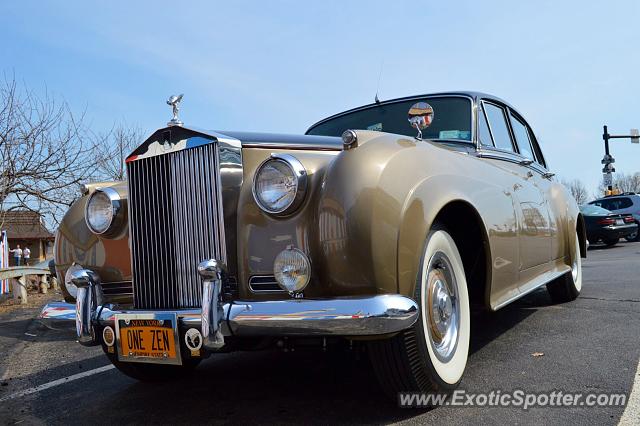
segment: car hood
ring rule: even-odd
[[[341,151],[343,147],[341,138],[335,137],[311,135],[297,135],[283,134],[204,130],[188,126],[173,126],[160,129],[152,134],[126,158],[128,162],[143,158],[161,155],[206,144],[215,140],[228,145],[233,146],[237,149],[247,147],[271,149],[290,149],[336,151]]]
[[[235,138],[241,141],[243,147],[270,148],[274,148],[332,150],[342,150],[343,146],[341,138],[337,137],[310,135],[298,135],[270,133],[244,132],[234,131],[216,131],[218,133]]]

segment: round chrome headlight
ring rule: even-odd
[[[119,232],[125,219],[125,213],[126,209],[123,201],[120,197],[117,191],[111,188],[102,188],[95,191],[91,194],[87,200],[85,208],[85,220],[87,225],[92,232],[99,235],[112,236]]]
[[[278,254],[274,262],[274,275],[280,287],[291,294],[301,293],[308,284],[310,279],[311,271],[310,261],[304,252],[296,248],[287,248]]]
[[[307,174],[303,165],[294,156],[287,154],[274,154],[260,165],[254,177],[253,192],[256,203],[267,213],[282,215],[290,214],[298,208],[304,199],[307,185]]]

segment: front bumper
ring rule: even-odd
[[[204,337],[204,346],[210,349],[220,349],[224,344],[224,337],[282,336],[373,336],[395,333],[411,327],[419,316],[417,303],[412,299],[396,294],[325,299],[294,299],[275,301],[234,301],[230,303],[221,303],[218,290],[221,284],[219,279],[205,280],[203,287],[203,309],[177,310],[133,310],[110,304],[103,304],[100,281],[95,273],[79,271],[74,282],[78,287],[77,304],[67,307],[76,311],[74,317],[78,341],[87,346],[99,344],[96,329],[107,325],[114,326],[118,314],[139,314],[176,313],[179,328],[200,328]],[[39,319],[48,326],[51,316],[43,312]],[[60,326],[60,319],[56,318],[56,326]]]
[[[223,316],[220,325],[220,330],[223,336],[238,336],[242,337],[259,336],[331,335],[354,336],[381,335],[401,331],[413,325],[418,317],[417,304],[412,300],[399,295],[381,295],[372,297],[354,298],[341,298],[317,300],[295,299],[280,301],[237,301],[222,305]],[[202,310],[151,311],[129,310],[119,310],[114,307],[104,307],[95,323],[114,326],[116,314],[169,312],[177,314],[180,326],[202,328]]]

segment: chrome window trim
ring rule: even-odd
[[[534,153],[534,156],[538,157],[538,153],[541,158],[536,158],[535,161],[540,165],[546,169],[548,169],[544,155],[531,126],[530,126],[526,120],[518,111],[511,107],[508,107],[511,114],[512,114],[524,124],[528,132],[530,144]]]
[[[126,198],[122,198],[119,193],[115,189],[108,187],[104,188],[98,188],[92,193],[88,197],[85,203],[84,214],[85,223],[89,230],[96,235],[102,236],[106,238],[110,238],[119,235],[124,229],[127,222],[127,214],[128,210],[127,205]],[[99,192],[104,193],[110,199],[113,212],[113,216],[107,228],[102,232],[96,232],[90,224],[88,218],[88,208],[90,200]]]
[[[494,146],[489,146],[481,145],[479,140],[476,141],[477,149],[476,155],[481,158],[487,158],[506,161],[520,165],[531,169],[543,175],[548,174],[548,168],[536,159],[530,164],[523,164],[522,161],[531,160],[523,156],[517,151],[515,151],[517,147],[510,121],[510,114],[514,114],[515,117],[521,120],[529,132],[531,145],[536,157],[536,154],[531,136],[533,136],[536,145],[544,160],[544,157],[531,128],[519,112],[507,104],[502,104],[496,100],[483,98],[478,101],[479,106],[478,113],[484,113]],[[509,117],[505,117],[508,129],[510,133],[512,144],[514,151],[508,151],[495,147],[495,143],[490,123],[484,111],[484,104],[485,102],[502,108],[504,112],[509,114]]]
[[[479,149],[476,153],[477,157],[481,158],[485,158],[505,161],[520,165],[520,166],[529,168],[543,175],[549,171],[543,167],[543,166],[533,161],[531,164],[523,164],[523,160],[527,160],[526,158],[517,153],[510,153],[505,151],[493,149]]]
[[[475,144],[478,150],[482,150],[484,146],[491,149],[496,149],[495,144],[492,133],[488,118],[487,119],[486,113],[482,104],[482,101],[478,101],[475,106],[476,110],[476,114],[475,116],[477,129],[476,130],[477,139]],[[489,137],[490,135],[492,145],[483,145],[480,140],[480,135],[479,131],[480,119],[479,114],[482,114],[485,120],[485,122],[489,131]]]
[[[305,199],[308,187],[308,174],[302,163],[294,156],[290,154],[273,154],[259,165],[254,174],[252,185],[252,192],[254,200],[261,210],[271,215],[278,216],[286,216],[295,213]],[[293,173],[297,180],[296,185],[296,193],[294,198],[290,204],[284,208],[279,210],[271,210],[262,204],[256,192],[256,180],[260,172],[265,165],[273,161],[279,161],[285,163]]]

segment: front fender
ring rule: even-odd
[[[398,237],[398,292],[403,295],[410,296],[414,294],[426,238],[437,217],[444,208],[451,203],[458,202],[466,203],[470,210],[477,211],[477,217],[469,217],[470,221],[477,221],[480,215],[476,207],[477,202],[472,198],[477,189],[484,188],[486,184],[466,176],[452,175],[438,175],[428,177],[417,184],[407,198],[403,211]],[[511,200],[505,199],[503,200],[494,200],[494,202],[503,204],[507,211],[511,210]],[[482,230],[485,237],[489,232],[482,221]]]
[[[84,211],[87,197],[96,187],[91,185],[87,194],[79,198],[72,204],[61,222],[57,232],[54,248],[55,265],[59,279],[64,283],[64,277],[67,270],[74,263],[98,273],[103,282],[113,282],[131,280],[131,260],[128,239],[128,229],[121,235],[113,239],[101,238],[90,231],[86,224]],[[122,197],[126,197],[126,182],[114,182],[110,183],[101,183],[100,187],[112,187],[118,191]]]
[[[411,297],[413,291],[425,239],[434,219],[443,207],[452,201],[463,201],[477,209],[480,216],[496,212],[499,234],[508,236],[505,250],[514,255],[515,219],[511,194],[488,183],[501,172],[481,162],[467,150],[442,146],[395,135],[358,131],[358,142],[364,134],[365,142],[356,148],[340,153],[326,173],[319,205],[319,234],[323,257],[324,281],[334,288],[356,288],[359,292],[396,293]],[[517,268],[517,243],[515,255],[503,271],[513,282],[513,268]],[[475,176],[488,176],[482,181]]]

